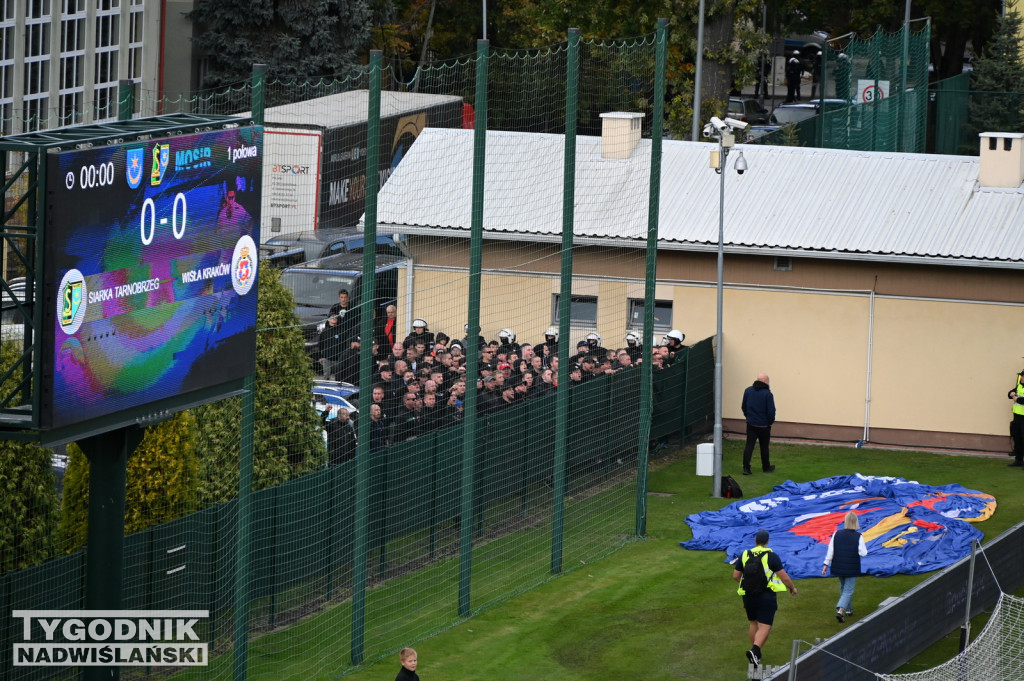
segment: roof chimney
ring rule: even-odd
[[[979,186],[986,187],[1019,188],[1024,181],[1024,133],[984,132],[979,134],[980,140]]]
[[[601,157],[608,159],[626,159],[630,158],[641,137],[641,128],[642,120],[645,114],[628,112],[610,112],[600,114],[602,121],[602,128]]]

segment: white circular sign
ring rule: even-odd
[[[244,234],[237,242],[233,252],[231,272],[233,289],[241,296],[245,295],[251,290],[256,278],[257,264],[257,248],[252,238]]]

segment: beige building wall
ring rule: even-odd
[[[907,428],[932,431],[1007,436],[1012,406],[1005,395],[1021,368],[1024,345],[1020,339],[1024,321],[1024,307],[1009,305],[916,300],[879,299],[876,303],[872,414],[872,425],[881,428]]]

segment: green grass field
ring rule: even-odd
[[[461,625],[416,644],[420,660],[419,675],[426,681],[461,679],[595,681],[631,679],[694,679],[702,681],[731,680],[745,678],[746,621],[723,552],[684,551],[678,544],[691,536],[683,519],[693,512],[724,506],[727,500],[711,498],[711,478],[696,476],[693,446],[668,459],[655,462],[650,478],[648,536],[591,565],[587,565],[487,611]],[[996,495],[998,506],[994,517],[979,525],[989,540],[1024,518],[1024,471],[1007,468],[1008,458],[777,444],[772,447],[775,473],[738,477],[746,497],[758,496],[787,479],[804,481],[851,473],[901,476],[934,485],[956,483]],[[809,641],[834,635],[844,628],[833,619],[838,587],[836,579],[811,579],[798,582],[799,596],[781,595],[776,625],[765,649],[765,664],[781,664],[788,661],[793,638]],[[887,597],[902,594],[926,576],[859,579],[854,605],[859,618],[872,611]],[[391,679],[398,669],[397,656],[352,672],[348,680]],[[957,633],[908,666],[906,671],[923,669],[955,653]],[[738,473],[742,442],[726,441],[724,472]]]
[[[645,539],[628,541],[623,548],[592,564],[566,564],[567,574],[483,611],[473,618],[415,644],[420,659],[419,675],[426,681],[463,679],[588,681],[682,679],[714,681],[746,678],[746,620],[723,552],[686,551],[678,545],[691,537],[684,520],[689,514],[726,505],[730,500],[711,498],[711,477],[696,477],[693,445],[653,463],[649,483],[648,535]],[[774,473],[738,476],[742,442],[726,441],[724,473],[736,475],[747,498],[762,495],[786,480],[806,481],[849,473],[900,476],[934,485],[957,483],[995,495],[998,505],[995,516],[978,526],[990,540],[1024,518],[1024,471],[1006,468],[1007,458],[798,445],[773,444]],[[249,646],[249,679],[317,678],[362,680],[392,679],[398,668],[397,655],[356,669],[347,666],[348,641],[327,640],[346,631],[347,603],[277,631],[257,637]],[[837,579],[802,579],[797,597],[781,594],[776,624],[764,651],[766,665],[787,663],[794,638],[809,641],[837,634],[844,626],[834,620]],[[887,597],[900,595],[928,576],[859,579],[854,604],[857,619],[873,611]],[[914,671],[932,666],[956,652],[956,632],[903,670]],[[451,565],[437,564],[424,569],[441,571],[447,578],[429,580],[430,587],[455,593]],[[520,537],[533,570],[543,559],[546,537],[538,535],[535,546]],[[397,584],[387,584],[376,596],[384,601]],[[411,618],[431,621],[432,613],[412,613]],[[214,661],[217,666],[230,666],[229,654]],[[453,613],[444,613],[435,621],[440,624]],[[367,631],[368,643],[379,632]]]

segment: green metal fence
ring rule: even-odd
[[[355,460],[253,494],[250,633],[263,635],[263,645],[274,645],[273,630],[299,620],[324,622],[319,635],[330,640],[334,655],[346,661],[351,621],[348,606],[352,594]],[[440,571],[453,580],[458,568],[462,428],[452,427],[371,454],[373,461],[367,504],[371,614],[366,624],[368,631],[402,629],[410,641],[451,626],[464,619],[457,614],[458,590],[449,589],[447,606],[393,610],[382,605],[389,599],[389,584],[423,578],[425,589]],[[518,543],[521,557],[473,586],[483,593],[509,578],[509,572],[527,573],[516,592],[550,579],[551,467],[555,427],[555,396],[550,394],[492,415],[478,430],[474,490],[474,551],[484,557],[499,543]],[[125,541],[124,608],[152,610],[209,610],[211,616],[202,633],[215,652],[230,652],[234,590],[237,499],[128,536]],[[608,504],[623,505],[629,519],[631,498],[615,490],[636,486],[634,434],[616,427],[612,413],[636,409],[639,371],[598,378],[570,391],[573,429],[566,460],[569,497],[595,514]],[[684,358],[654,376],[652,439],[683,438],[705,430],[713,414],[713,359],[712,338],[690,347]],[[23,609],[74,610],[83,607],[85,550],[36,567],[0,576],[0,608],[5,612]],[[11,666],[10,650],[21,634],[17,621],[6,617],[0,627],[0,680],[66,677],[69,670]],[[594,560],[586,523],[568,524],[563,548],[567,567]],[[619,537],[605,545],[608,552],[629,539],[629,521],[610,531]],[[585,431],[581,423],[601,423],[600,432]],[[260,661],[251,659],[251,674],[260,675]],[[369,644],[369,657],[387,652]],[[529,423],[529,437],[523,437],[523,423]],[[500,526],[492,522],[498,515],[506,519]],[[410,627],[410,609],[417,612]]]

